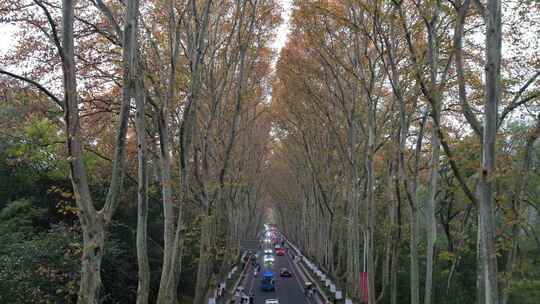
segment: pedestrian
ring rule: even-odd
[[[220,283],[218,287],[218,297],[221,297],[223,294],[224,287],[223,285],[225,284],[221,283]]]
[[[254,304],[254,294],[252,293],[250,293],[249,300],[249,304]]]
[[[236,303],[241,303],[240,300],[241,302],[241,298],[240,295],[238,291],[236,291],[234,295],[234,302]]]
[[[244,304],[248,304],[249,300],[249,298],[244,292],[242,295],[241,303]]]

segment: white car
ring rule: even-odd
[[[266,255],[271,255],[273,253],[271,249],[265,249],[264,252]]]
[[[275,260],[274,256],[272,255],[265,255],[263,259],[264,264],[265,263],[270,262],[274,262]]]
[[[265,304],[279,304],[279,300],[277,299],[266,299],[265,302]]]

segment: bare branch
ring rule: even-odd
[[[521,87],[514,97],[511,102],[508,106],[504,108],[498,123],[497,127],[499,128],[508,114],[516,108],[540,96],[540,92],[536,92],[528,96],[523,98],[520,100],[523,94],[527,89],[540,75],[540,69]]]
[[[31,84],[54,101],[62,110],[63,108],[63,101],[58,98],[47,89],[40,84],[26,77],[22,76],[0,69],[0,74],[8,75],[9,76],[24,82]]]

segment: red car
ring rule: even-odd
[[[284,256],[286,252],[286,249],[284,248],[279,248],[274,251],[276,251],[276,255],[279,256]]]

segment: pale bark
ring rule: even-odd
[[[390,208],[390,219],[391,227],[389,255],[390,255],[390,278],[388,284],[390,284],[390,303],[397,304],[397,272],[399,268],[399,242],[401,235],[401,208],[400,185],[405,185],[405,191],[409,191],[408,186],[410,183],[405,168],[405,144],[407,139],[410,122],[407,115],[405,102],[396,63],[395,54],[397,40],[394,23],[390,24],[389,33],[386,33],[381,27],[377,20],[375,20],[375,30],[380,38],[380,48],[376,48],[382,56],[382,63],[391,85],[393,94],[398,103],[399,121],[399,126],[396,138],[397,146],[397,151],[396,164],[391,166],[389,174],[389,195],[391,203]],[[395,12],[397,8],[390,9]],[[384,282],[382,287],[385,288]]]
[[[195,31],[190,42],[190,46],[191,82],[186,108],[184,110],[180,132],[180,173],[182,185],[182,196],[183,200],[187,199],[190,181],[188,174],[188,161],[190,156],[193,137],[196,126],[197,107],[200,92],[202,55],[207,35],[207,28],[212,0],[206,0],[203,7],[203,11],[199,16],[196,1],[190,1],[191,17],[194,21],[195,25]],[[208,285],[209,253],[202,251],[209,248],[211,244],[209,228],[210,220],[208,217],[212,215],[212,211],[209,205],[209,201],[207,199],[203,204],[204,219],[202,223],[200,244],[200,254],[195,293],[194,304],[204,303]],[[177,230],[177,237],[181,231]]]
[[[77,303],[90,304],[98,303],[101,283],[101,268],[105,239],[105,228],[110,222],[119,200],[119,194],[122,184],[124,174],[125,142],[129,112],[129,100],[131,96],[131,83],[130,75],[134,75],[133,68],[133,41],[130,35],[125,35],[124,48],[124,83],[122,103],[120,114],[118,131],[116,140],[111,181],[105,204],[102,210],[97,212],[93,204],[89,188],[86,171],[83,162],[82,143],[80,131],[79,110],[76,77],[73,28],[74,16],[74,2],[70,0],[63,0],[62,5],[62,47],[59,51],[62,60],[64,91],[64,109],[67,134],[67,142],[71,177],[83,233],[83,247],[81,280]],[[129,31],[129,26],[125,30]]]
[[[483,150],[481,166],[480,197],[479,206],[482,244],[485,254],[479,262],[483,266],[485,304],[499,304],[498,271],[495,241],[496,226],[494,215],[494,199],[493,195],[494,189],[496,146],[495,148],[498,117],[498,109],[501,93],[501,40],[501,0],[488,0],[486,12],[486,21],[487,25],[486,36],[486,58],[485,75],[486,79],[485,88],[484,129],[482,146]]]
[[[256,19],[257,1],[249,2],[251,5],[249,13],[248,10],[247,1],[243,1],[237,4],[240,15],[238,20],[239,26],[237,32],[238,36],[239,54],[238,77],[236,85],[235,100],[235,105],[232,124],[224,149],[224,155],[223,164],[219,173],[219,188],[213,198],[219,202],[224,199],[225,183],[226,175],[229,171],[230,163],[234,146],[237,138],[237,133],[240,128],[240,117],[242,110],[245,77],[248,72],[246,66],[246,56],[248,44],[254,29]],[[214,265],[214,258],[208,250],[213,245],[212,236],[215,234],[211,232],[212,227],[217,224],[211,221],[211,218],[218,217],[222,210],[218,208],[214,208],[213,203],[208,197],[206,182],[204,182],[202,195],[203,209],[205,212],[205,218],[210,217],[204,220],[202,225],[201,244],[194,303],[201,304],[206,300],[209,291],[214,283],[216,278],[210,273]],[[238,229],[232,229],[233,233],[231,237],[234,240],[238,240],[243,233],[239,226],[235,225],[242,215],[241,210],[237,210],[239,214],[233,217],[229,216],[229,221],[233,221],[233,227],[238,227]],[[244,20],[245,15],[250,16],[249,20]],[[233,206],[228,206],[229,210],[234,211]],[[203,157],[207,157],[206,153]],[[207,167],[205,171],[209,171]],[[232,199],[231,202],[236,200]]]
[[[464,0],[460,6],[456,7],[457,13],[457,17],[453,42],[453,46],[455,58],[455,65],[458,84],[458,94],[463,113],[468,122],[471,126],[474,132],[478,137],[482,137],[483,130],[470,105],[467,100],[465,76],[463,59],[462,40],[467,13],[470,5],[470,0]]]
[[[169,126],[169,107],[167,102],[159,111],[156,115],[160,146],[159,156],[160,172],[160,177],[164,218],[164,246],[162,271],[157,303],[161,304],[170,303],[167,301],[172,301],[173,295],[173,291],[167,287],[168,282],[175,279],[171,277],[173,268],[171,262],[173,257],[176,253],[173,246],[174,238],[175,220],[174,205],[172,199],[172,185],[170,151]]]
[[[127,81],[124,81],[124,96],[123,105],[128,109],[121,109],[128,111],[129,104],[132,99],[135,99],[137,112],[135,117],[137,133],[138,180],[138,191],[137,208],[138,212],[137,221],[137,231],[136,244],[137,250],[138,272],[137,304],[144,304],[148,303],[150,283],[150,268],[148,259],[147,230],[148,206],[148,189],[146,151],[144,113],[145,96],[144,91],[143,79],[136,74],[141,73],[141,69],[136,69],[136,63],[138,56],[138,45],[137,41],[138,37],[139,0],[130,0],[127,4],[126,15],[123,35],[124,57],[124,76]]]
[[[392,214],[392,222],[397,226],[392,232],[392,256],[391,275],[391,279],[390,304],[397,304],[398,302],[397,298],[398,294],[398,281],[399,259],[399,241],[401,237],[401,201],[399,187],[399,181],[397,181],[395,187],[396,206],[394,207],[394,211]]]
[[[409,202],[411,218],[411,232],[410,257],[410,267],[411,275],[410,273],[411,283],[411,304],[420,303],[419,294],[419,267],[418,244],[419,239],[418,206],[417,199],[416,199],[418,175],[419,171],[419,160],[422,147],[423,133],[427,117],[427,113],[425,113],[421,123],[420,130],[417,140],[415,154],[414,174],[410,185],[405,185],[410,189],[406,191]]]
[[[147,227],[148,215],[148,183],[147,160],[146,153],[147,149],[145,123],[145,96],[141,81],[142,80],[138,80],[136,90],[136,105],[137,109],[136,118],[136,122],[138,145],[138,200],[137,233],[137,249],[138,273],[137,304],[144,304],[148,303],[150,283],[150,267],[148,257]]]
[[[168,73],[166,81],[166,91],[161,105],[156,109],[155,118],[157,122],[160,146],[160,163],[162,200],[164,219],[164,248],[163,255],[162,270],[157,300],[158,304],[173,304],[177,302],[177,283],[180,270],[178,261],[181,260],[181,256],[182,252],[179,243],[181,239],[181,235],[177,232],[182,226],[182,204],[175,204],[173,201],[173,194],[171,170],[172,161],[171,163],[170,111],[171,104],[175,98],[176,86],[176,75],[177,63],[179,56],[180,42],[179,23],[175,5],[176,1],[172,0],[167,3],[168,14],[169,18],[168,23],[168,28],[170,59],[167,69]],[[179,239],[178,243],[175,239]]]
[[[167,287],[169,281],[174,279],[171,272],[173,269],[171,262],[173,257],[176,253],[173,246],[174,238],[175,220],[174,207],[172,199],[172,188],[170,150],[169,127],[169,117],[168,106],[166,103],[162,108],[160,113],[156,114],[158,122],[158,129],[160,145],[159,161],[160,167],[160,175],[162,198],[164,217],[164,246],[162,271],[157,303],[164,304],[172,301],[174,291]]]
[[[368,139],[366,152],[366,161],[365,165],[366,169],[367,189],[367,226],[368,246],[367,261],[368,283],[368,304],[375,304],[376,297],[375,286],[375,280],[376,270],[374,258],[375,252],[375,224],[376,214],[374,194],[375,181],[373,161],[375,153],[375,138],[376,134],[375,127],[375,102],[368,96],[368,121],[367,125],[368,133]],[[371,94],[371,92],[367,92],[366,96]]]
[[[477,220],[478,223],[477,228],[477,246],[476,250],[477,250],[476,254],[477,258],[476,271],[477,269],[476,278],[476,287],[477,303],[481,304],[486,303],[485,287],[484,274],[484,265],[479,261],[484,261],[486,256],[484,247],[483,243],[482,226],[480,223],[481,220],[480,211],[478,211]],[[477,187],[477,191],[480,195],[480,184]]]
[[[207,293],[209,289],[210,279],[210,273],[213,257],[211,252],[212,240],[212,227],[217,224],[213,221],[214,215],[208,213],[204,215],[201,225],[200,251],[199,258],[197,275],[196,292],[194,302],[194,304],[201,304],[205,303]]]
[[[440,143],[438,135],[439,127],[437,123],[432,123],[431,142],[430,179],[429,177],[428,197],[425,205],[427,238],[426,255],[426,270],[424,304],[431,304],[432,298],[433,273],[434,261],[434,253],[436,237],[436,219],[435,215],[436,203],[436,195],[438,190],[439,178],[439,169]],[[440,121],[442,106],[438,83],[438,78],[439,56],[437,30],[441,2],[438,0],[435,5],[430,21],[427,25],[428,33],[428,59],[430,70],[430,87],[433,98],[432,112],[432,116],[435,121]]]

